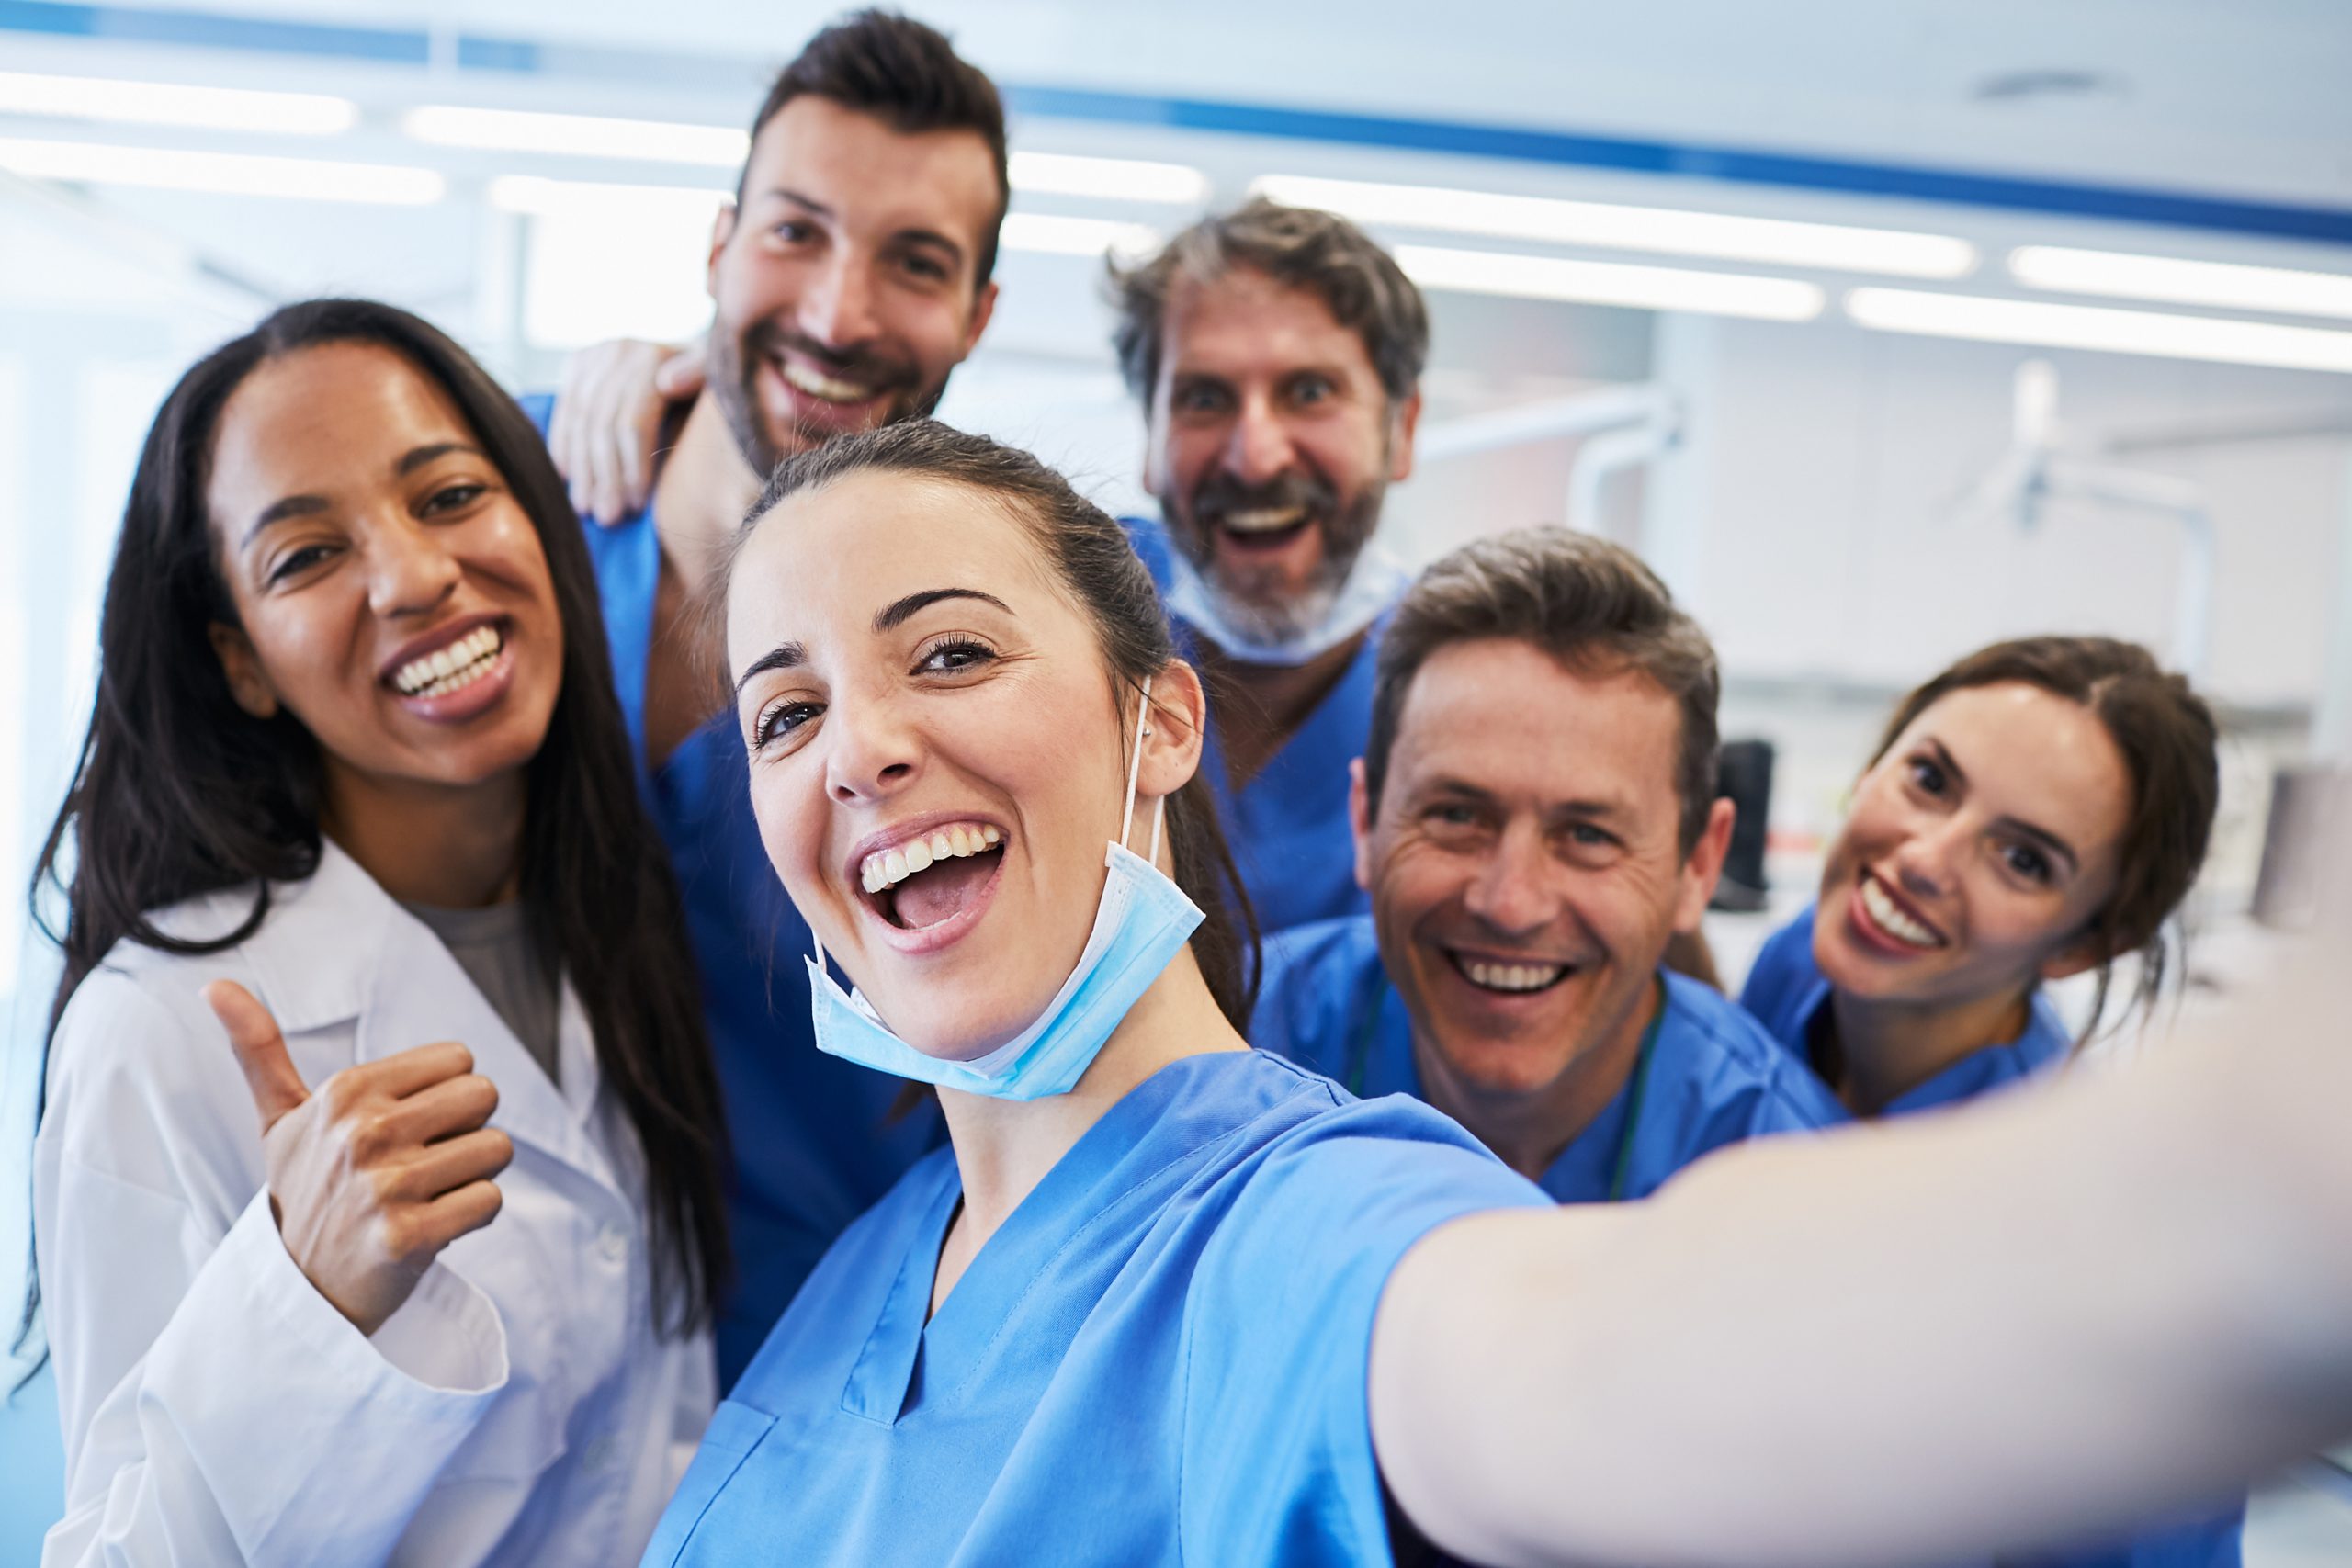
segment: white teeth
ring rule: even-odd
[[[1942,943],[1935,932],[1911,918],[1899,908],[1873,876],[1864,876],[1860,895],[1866,910],[1871,920],[1888,934],[1907,945],[1926,949],[1939,947]]]
[[[503,638],[497,627],[486,625],[453,644],[407,662],[394,672],[391,682],[405,695],[441,696],[462,688],[487,672],[492,660],[503,647]]]
[[[1542,989],[1554,983],[1566,974],[1567,966],[1563,964],[1497,964],[1479,960],[1464,959],[1461,966],[1473,983],[1484,988],[1508,992],[1529,992]]]
[[[875,389],[829,377],[791,361],[777,361],[780,373],[786,382],[799,391],[830,402],[851,403],[866,401],[875,395]]]
[[[1000,843],[1003,835],[992,825],[957,823],[933,832],[928,839],[916,839],[865,858],[860,868],[861,883],[867,893],[879,892],[948,858],[967,858]]]
[[[1224,527],[1238,533],[1271,532],[1289,527],[1302,520],[1306,514],[1302,507],[1262,509],[1229,512],[1221,518]]]

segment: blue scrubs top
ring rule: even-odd
[[[645,1564],[1283,1564],[1288,1568],[1389,1562],[1391,1553],[1367,1413],[1367,1362],[1374,1309],[1394,1264],[1428,1230],[1471,1212],[1542,1203],[1544,1199],[1436,1112],[1402,1098],[1363,1103],[1283,1059],[1252,1050],[1186,1057],[1161,1069],[1108,1110],[987,1241],[934,1316],[925,1322],[940,1247],[962,1192],[951,1149],[923,1160],[831,1251],[716,1416],[646,1554]]]
[[[1366,750],[1374,694],[1376,649],[1385,619],[1372,627],[1339,680],[1258,773],[1238,791],[1232,789],[1212,706],[1201,766],[1262,931],[1267,931],[1369,910],[1369,899],[1355,882],[1352,836],[1349,816],[1349,764]],[[1124,519],[1131,541],[1163,594],[1168,587],[1172,543],[1156,520]],[[1196,661],[1200,633],[1171,613],[1170,620],[1181,657]]]
[[[1811,1031],[1830,997],[1830,986],[1812,958],[1815,910],[1810,908],[1764,943],[1741,991],[1740,1003],[1778,1043],[1811,1071]],[[2048,998],[2037,991],[2032,1000],[2028,1025],[2014,1042],[1981,1047],[1890,1103],[1882,1114],[1892,1116],[1957,1103],[2030,1077],[2065,1059],[2073,1041]],[[1834,1099],[1840,1121],[1852,1119]]]
[[[722,713],[684,740],[657,771],[645,771],[645,691],[659,566],[659,545],[650,507],[611,528],[583,522],[612,654],[617,692],[647,804],[668,849],[682,892],[731,1142],[733,1164],[728,1189],[737,1277],[715,1324],[721,1388],[734,1382],[832,1241],[944,1136],[935,1102],[926,1099],[894,1119],[900,1082],[818,1052],[812,1040],[808,979],[801,960],[812,940],[769,863],[751,809],[745,753],[731,713]],[[524,407],[543,432],[552,400],[526,398]]]
[[[1809,1072],[1793,1063],[1742,1011],[1710,987],[1661,969],[1664,996],[1628,1082],[1544,1171],[1539,1185],[1558,1202],[1645,1198],[1683,1167],[1716,1147],[1768,1134],[1815,1129],[1838,1120],[1838,1108]],[[1260,1048],[1281,1053],[1365,1096],[1421,1094],[1408,1010],[1382,967],[1372,918],[1367,915],[1296,929],[1271,941],[1250,1038]]]
[[[1831,987],[1813,959],[1815,909],[1809,908],[1766,942],[1742,990],[1741,1002],[1795,1061],[1811,1070],[1811,1030],[1829,998]],[[2045,996],[2036,993],[2027,1027],[2014,1042],[1980,1048],[1888,1105],[1883,1115],[1896,1116],[1958,1103],[2007,1087],[2062,1063],[2071,1049],[2072,1039]],[[2244,1506],[2242,1503],[2221,1513],[2188,1525],[2154,1531],[2111,1548],[2032,1561],[2035,1568],[2239,1568]],[[1833,1098],[1840,1120],[1852,1119]]]

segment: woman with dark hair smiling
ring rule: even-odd
[[[936,1086],[952,1138],[836,1242],[719,1411],[646,1557],[648,1563],[1364,1563],[1437,1551],[1488,1562],[1885,1564],[2094,1533],[2288,1459],[2352,1426],[2352,1152],[2340,1134],[2352,1064],[2320,1031],[2346,998],[2321,958],[2291,963],[2232,1052],[2185,1050],[2117,1083],[2085,1083],[1894,1134],[1769,1140],[1709,1157],[1642,1203],[1556,1206],[1431,1109],[1400,1096],[1368,1101],[1245,1042],[1245,956],[1226,911],[1232,874],[1199,778],[1204,702],[1120,527],[1030,456],[923,421],[836,440],[780,467],[719,581],[726,655],[763,847],[823,949],[809,958],[816,1043],[833,1055]],[[1917,1355],[1965,1325],[1970,1357]]]
[[[673,884],[638,800],[585,548],[558,479],[522,412],[448,338],[406,312],[357,300],[286,308],[190,369],[165,401],[141,453],[105,601],[97,700],[76,779],[48,840],[36,881],[62,886],[65,971],[55,1002],[35,1173],[38,1269],[67,1445],[68,1506],[44,1562],[476,1563],[610,1561],[643,1541],[716,1398],[707,1319],[728,1254],[720,1200],[718,1103]]]

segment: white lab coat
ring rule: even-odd
[[[638,1144],[614,1097],[601,1093],[591,1032],[570,987],[561,995],[560,1092],[435,938],[330,842],[312,878],[275,887],[269,917],[251,938],[218,955],[181,957],[125,942],[78,987],[53,1042],[35,1166],[37,1256],[67,1452],[66,1515],[46,1539],[44,1568],[71,1564],[606,1564],[636,1562],[715,1404],[710,1337],[656,1337]],[[439,1040],[461,1041],[502,1094],[494,1122],[514,1139],[500,1215],[444,1250],[403,1307],[369,1339],[330,1306],[294,1265],[272,1220],[256,1111],[225,1035],[198,990],[217,976],[245,985],[278,1021],[296,1067],[313,1090],[338,1069]],[[190,900],[159,922],[174,935],[224,934],[253,907],[251,888]]]

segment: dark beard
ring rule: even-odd
[[[763,321],[741,335],[714,331],[709,339],[710,366],[707,383],[741,455],[765,485],[784,458],[816,446],[834,433],[806,427],[795,428],[791,448],[779,447],[763,411],[754,384],[760,366],[786,348],[815,360],[828,375],[874,385],[890,396],[882,424],[931,415],[944,393],[945,377],[928,389],[916,385],[916,370],[909,362],[856,349],[844,354],[829,349],[798,333]]]

